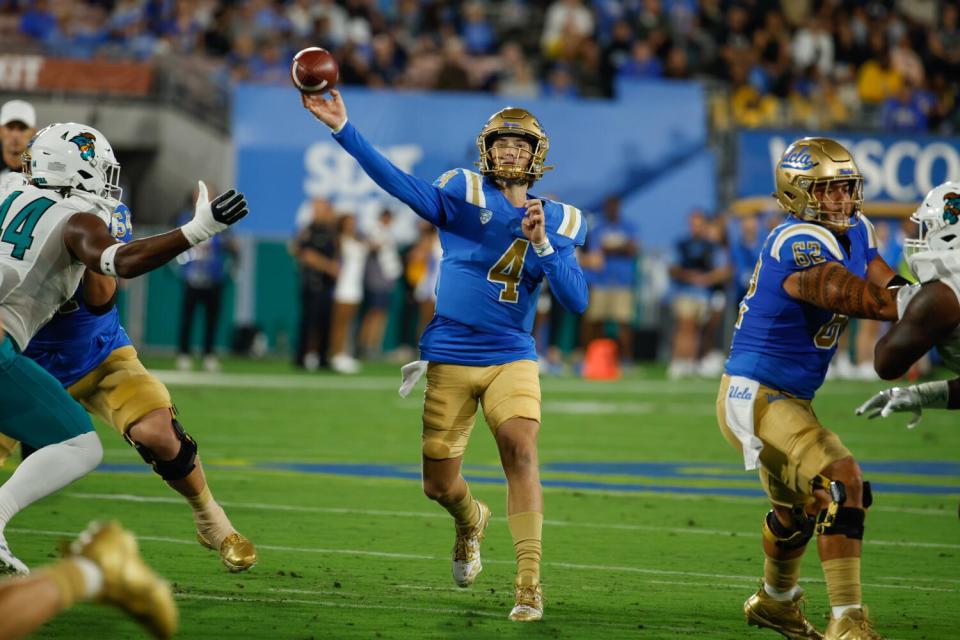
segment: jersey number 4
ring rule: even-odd
[[[524,239],[515,239],[508,249],[507,249],[490,269],[487,276],[488,280],[502,285],[503,289],[499,294],[499,301],[516,304],[519,298],[518,285],[522,276],[525,258],[529,242]]]
[[[7,215],[15,199],[23,193],[20,191],[13,191],[0,206],[0,229],[2,233],[0,237],[0,242],[12,244],[11,256],[16,259],[23,260],[26,252],[32,246],[34,238],[33,234],[36,226],[42,216],[56,201],[46,198],[39,198],[34,200],[21,209],[13,218],[9,224],[5,224]]]

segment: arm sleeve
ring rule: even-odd
[[[401,171],[371,145],[348,120],[343,128],[333,136],[343,148],[355,158],[367,174],[383,189],[406,204],[419,216],[437,226],[445,226],[446,216],[444,210],[444,199],[441,195],[439,189],[420,179]]]
[[[588,304],[588,289],[584,275],[575,255],[575,246],[570,245],[539,259],[552,293],[564,308],[578,314],[583,314]]]

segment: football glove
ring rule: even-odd
[[[207,187],[203,181],[198,181],[198,198],[196,202],[194,218],[180,228],[190,244],[194,246],[225,230],[230,226],[246,216],[248,212],[246,200],[242,194],[231,189],[219,195],[211,203],[208,199]]]
[[[938,408],[946,408],[949,397],[949,388],[946,381],[937,381],[906,387],[895,387],[879,392],[856,409],[856,415],[862,415],[866,413],[869,419],[880,417],[885,418],[896,412],[911,412],[912,416],[906,425],[909,430],[913,428],[921,421],[923,407]]]

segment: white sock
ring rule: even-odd
[[[76,556],[71,559],[78,567],[83,575],[85,587],[84,599],[91,599],[97,597],[102,592],[104,579],[102,571],[99,566],[87,558],[82,556]]]
[[[764,582],[764,590],[772,599],[779,601],[792,601],[793,599],[800,589],[799,585],[795,585],[785,592],[781,592]]]
[[[53,493],[95,469],[102,459],[103,452],[101,444],[96,432],[88,432],[67,440],[40,448],[20,464],[14,473],[0,488],[0,532],[11,518],[22,509],[36,501]]]
[[[831,607],[832,611],[832,616],[834,619],[838,619],[843,616],[846,611],[852,609],[862,609],[860,602],[856,604],[851,604],[847,605],[835,606]]]

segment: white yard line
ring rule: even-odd
[[[450,518],[446,513],[378,510],[303,506],[276,504],[252,503],[227,501],[219,503],[225,507],[269,511],[281,511],[388,517],[443,519]],[[643,525],[545,520],[544,525],[559,527],[576,527],[614,530],[637,531],[672,534],[706,535],[728,537],[732,535],[749,538],[759,538],[761,534],[750,531],[732,531],[720,529],[707,529],[696,527],[664,527],[652,525]],[[103,494],[71,492],[66,497],[92,500],[176,504],[182,504],[182,499],[173,497],[141,496],[126,494]],[[878,540],[868,538],[867,543],[871,545],[901,547],[960,549],[960,544],[927,542]],[[507,521],[501,517],[493,520]]]
[[[399,366],[396,377],[376,376],[343,377],[331,376],[314,376],[287,374],[224,373],[184,372],[174,370],[152,369],[152,373],[166,384],[174,386],[239,388],[262,388],[296,390],[335,390],[352,391],[375,390],[395,390],[400,386]],[[540,383],[545,393],[624,394],[683,394],[698,393],[716,395],[720,380],[688,380],[680,382],[665,380],[631,380],[612,382],[593,382],[573,379],[565,380],[543,378]],[[863,384],[863,388],[833,387],[828,390],[829,395],[858,396],[869,396],[870,388]],[[418,400],[413,397],[412,402],[416,404]]]

